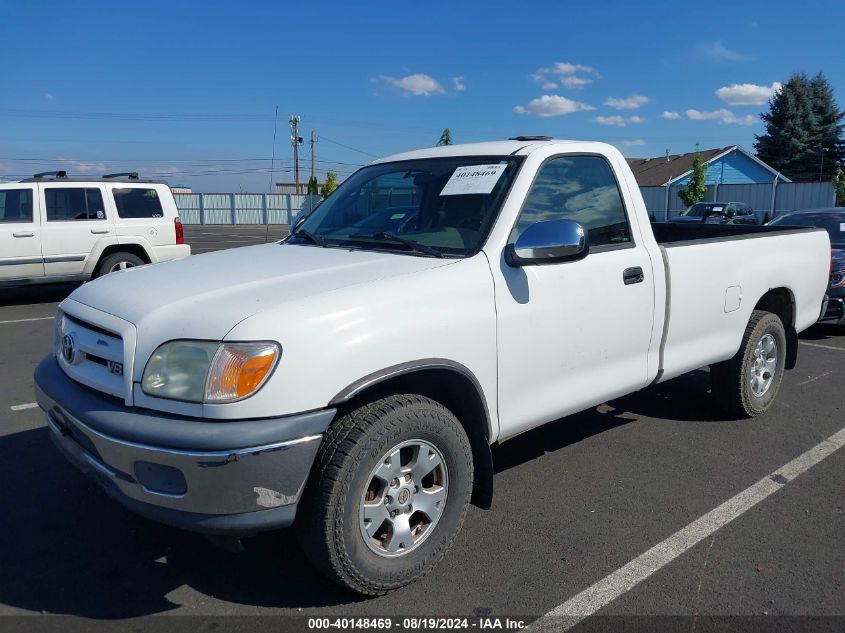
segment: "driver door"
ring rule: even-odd
[[[570,156],[552,157],[542,166],[526,198],[509,242],[514,243],[526,227],[543,220],[564,219],[578,221],[588,231],[590,252],[583,260],[554,264],[512,267],[501,260],[501,275],[495,275],[498,334],[499,414],[502,438],[642,388],[648,381],[647,359],[654,317],[654,278],[646,248],[635,243],[622,197],[611,167],[602,156]],[[643,272],[638,282],[630,273],[638,267]]]

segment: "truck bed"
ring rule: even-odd
[[[821,308],[820,298],[826,290],[829,262],[829,239],[824,229],[797,227],[654,223],[652,229],[662,253],[666,276],[666,304],[661,363],[661,381],[731,357],[739,348],[744,330],[756,305],[765,294],[774,290],[780,292],[794,304],[793,322],[785,325],[799,332],[817,321]]]

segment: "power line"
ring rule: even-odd
[[[321,139],[328,141],[334,144],[359,153],[370,156],[374,158],[379,158],[381,157],[371,153],[339,142],[325,136],[326,135],[321,135]]]

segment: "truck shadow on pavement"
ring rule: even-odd
[[[246,540],[246,552],[228,553],[198,535],[149,522],[122,509],[62,458],[51,444],[46,427],[0,437],[0,480],[3,484],[0,553],[0,603],[35,612],[68,614],[101,619],[122,618],[162,613],[206,599],[196,592],[218,599],[255,607],[286,608],[326,606],[354,602],[359,599],[324,579],[305,559],[289,529]]]
[[[246,613],[262,613],[261,609],[325,607],[353,603],[363,599],[339,588],[322,577],[304,558],[290,529],[269,533],[244,541],[246,551],[229,554],[198,535],[149,522],[124,510],[61,458],[50,442],[46,427],[0,436],[0,480],[3,484],[0,553],[0,604],[36,612],[67,614],[99,619],[125,618],[197,608],[208,611],[208,601],[222,600],[247,607]],[[493,450],[497,473],[605,431],[647,417],[678,423],[710,422],[724,419],[707,392],[708,374],[702,370],[528,432]],[[232,608],[216,604],[214,611]]]
[[[550,453],[614,428],[645,418],[664,420],[680,423],[701,423],[724,422],[734,419],[719,408],[709,392],[709,371],[698,370],[642,390],[599,406],[538,427],[494,448],[493,458],[496,473],[501,472],[534,459],[545,453]]]

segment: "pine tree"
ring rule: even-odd
[[[775,94],[769,102],[770,110],[760,116],[766,124],[765,134],[756,137],[755,147],[759,158],[792,179],[800,181],[830,180],[837,166],[845,162],[845,142],[843,138],[843,112],[839,110],[829,83],[821,72],[809,80],[804,73],[793,74],[782,89]]]
[[[452,144],[451,132],[449,128],[445,128],[441,134],[440,138],[435,146],[447,146]]]
[[[319,195],[319,184],[316,176],[310,177],[308,182],[306,191],[307,195]]]
[[[845,143],[842,136],[843,130],[842,122],[845,112],[840,111],[834,97],[832,88],[823,73],[818,73],[809,83],[812,107],[815,123],[811,144],[816,153],[816,166],[815,175],[828,182],[845,159]]]
[[[789,80],[769,101],[770,111],[760,115],[766,126],[765,134],[756,136],[755,148],[760,159],[793,180],[810,180],[812,176],[811,166],[815,164],[815,153],[812,147],[815,123],[808,79],[804,73],[792,74]]]

